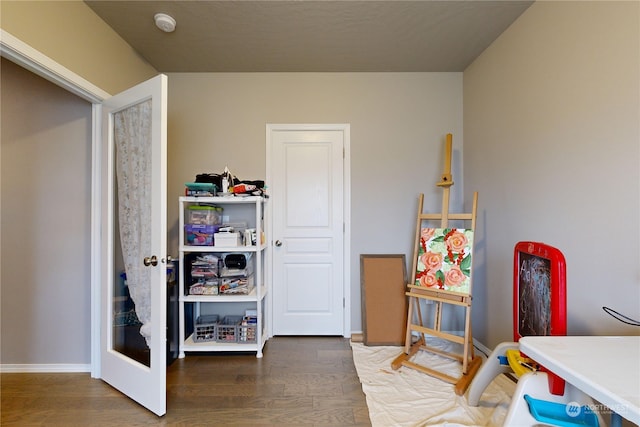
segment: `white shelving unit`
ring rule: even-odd
[[[265,279],[266,246],[261,238],[264,228],[263,219],[265,198],[258,196],[246,197],[179,197],[179,208],[180,243],[179,250],[179,343],[179,358],[185,358],[185,352],[199,352],[255,351],[258,358],[262,358],[262,351],[267,338],[265,321],[266,295],[268,288]],[[185,256],[191,253],[253,253],[249,262],[253,262],[254,287],[248,295],[187,295],[185,280]],[[203,203],[216,205],[224,209],[223,216],[229,223],[246,222],[248,227],[256,229],[256,244],[251,246],[224,247],[220,246],[189,246],[185,244],[185,210],[190,205]],[[237,315],[242,314],[244,309],[252,309],[257,311],[256,343],[231,343],[211,341],[201,342],[194,342],[192,333],[186,337],[185,307],[192,304],[194,320],[201,314]]]

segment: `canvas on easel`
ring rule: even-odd
[[[414,285],[429,288],[449,291],[467,295],[471,293],[471,268],[473,241],[473,230],[458,228],[435,228],[428,227],[420,229],[420,242],[417,257],[417,265],[416,276]]]
[[[478,369],[482,359],[474,354],[471,321],[472,259],[478,195],[474,193],[471,213],[449,213],[450,188],[453,184],[450,167],[451,159],[452,136],[448,133],[445,154],[445,166],[441,181],[435,185],[443,188],[442,213],[423,213],[424,195],[419,196],[414,247],[413,266],[411,272],[412,276],[407,286],[406,295],[410,297],[407,318],[407,328],[404,351],[390,363],[394,370],[404,366],[414,369],[453,384],[456,394],[463,395]],[[416,363],[412,359],[421,350],[461,362],[461,375],[456,377],[433,368]],[[442,329],[443,308],[447,305],[463,307],[465,313],[464,330],[462,335],[448,332]],[[445,340],[462,346],[462,352],[444,351],[429,344],[427,337]],[[421,300],[434,305],[433,315],[432,319],[425,319],[421,311]],[[451,227],[450,221],[469,223],[463,227]],[[437,227],[427,224],[437,222]]]

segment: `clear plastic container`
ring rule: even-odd
[[[187,207],[188,215],[188,223],[195,225],[220,225],[222,221],[223,208],[215,206],[205,205],[191,205]]]

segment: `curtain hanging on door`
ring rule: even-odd
[[[151,99],[130,107],[114,114],[114,127],[116,151],[116,168],[119,215],[119,225],[122,250],[129,291],[135,305],[136,315],[142,324],[140,332],[149,347],[151,338],[150,276],[151,270],[142,263],[143,258],[151,253],[151,228],[150,224],[151,210],[150,190],[151,184]]]

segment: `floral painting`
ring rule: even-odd
[[[438,289],[460,293],[469,294],[471,289],[471,267],[473,240],[473,231],[468,229],[450,228],[422,228],[419,245],[415,286]]]

